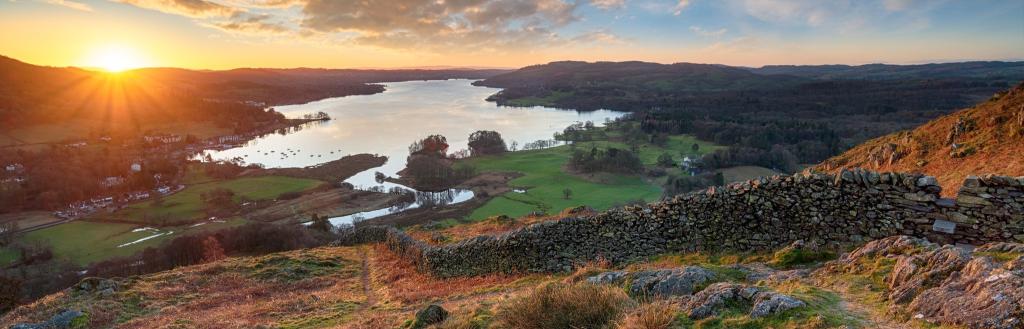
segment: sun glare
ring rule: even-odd
[[[98,68],[109,72],[116,73],[132,69],[140,68],[148,65],[146,59],[137,51],[133,48],[121,45],[109,45],[97,48],[90,53],[84,62],[84,66]]]

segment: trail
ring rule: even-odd
[[[360,307],[358,311],[359,312],[363,311],[375,305],[378,301],[375,291],[373,288],[369,275],[369,271],[368,258],[365,246],[361,246],[360,249],[361,269],[360,278],[366,300]]]

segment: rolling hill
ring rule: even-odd
[[[868,141],[820,164],[817,168],[826,171],[835,171],[841,168],[858,167],[887,171],[920,172],[935,176],[943,186],[958,186],[967,175],[994,174],[1016,176],[1024,175],[1024,87],[1023,83],[1009,90],[997,94],[989,100],[975,106],[933,120],[913,130],[897,132]],[[947,188],[944,194],[951,194],[956,192]]]

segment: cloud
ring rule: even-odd
[[[616,35],[605,30],[599,30],[597,31],[593,31],[581,34],[569,39],[570,43],[581,44],[592,43],[615,44],[624,44],[627,42]]]
[[[621,8],[625,7],[625,0],[590,0],[590,4],[600,9],[605,10],[621,9]]]
[[[309,0],[302,9],[301,27],[322,33],[351,32],[357,34],[351,41],[362,44],[394,48],[431,48],[437,50],[476,49],[494,49],[510,47],[529,47],[564,40],[552,31],[580,19],[575,13],[578,5],[560,0],[459,0],[449,1],[427,0],[358,0],[346,1],[324,0]]]
[[[690,5],[690,0],[679,0],[678,2],[673,9],[673,15],[677,16],[681,14],[684,9]]]
[[[81,11],[92,12],[93,10],[89,5],[82,3],[74,1],[68,0],[47,0],[44,2],[51,4],[65,7]]]
[[[691,26],[689,29],[696,34],[703,37],[711,37],[716,38],[721,36],[728,32],[727,28],[723,28],[716,30],[707,30],[701,27],[697,26]]]
[[[210,25],[231,32],[261,33],[280,34],[294,31],[283,23],[275,21],[273,16],[269,14],[253,14],[245,12],[235,12],[226,20],[214,22]]]
[[[219,4],[214,2],[203,0],[113,0],[119,2],[129,4],[142,8],[156,10],[167,13],[193,17],[229,16],[241,10],[238,8]]]

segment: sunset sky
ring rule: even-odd
[[[516,67],[558,60],[637,60],[661,62],[691,62],[754,66],[769,64],[816,64],[911,63],[977,60],[1024,60],[1024,1],[956,1],[874,0],[854,1],[713,0],[403,0],[393,1],[371,0],[122,0],[118,1],[26,0],[0,0],[0,54],[38,65],[103,67],[115,70],[145,66],[164,66],[206,69],[249,67],[320,67],[337,68],[450,66]]]

